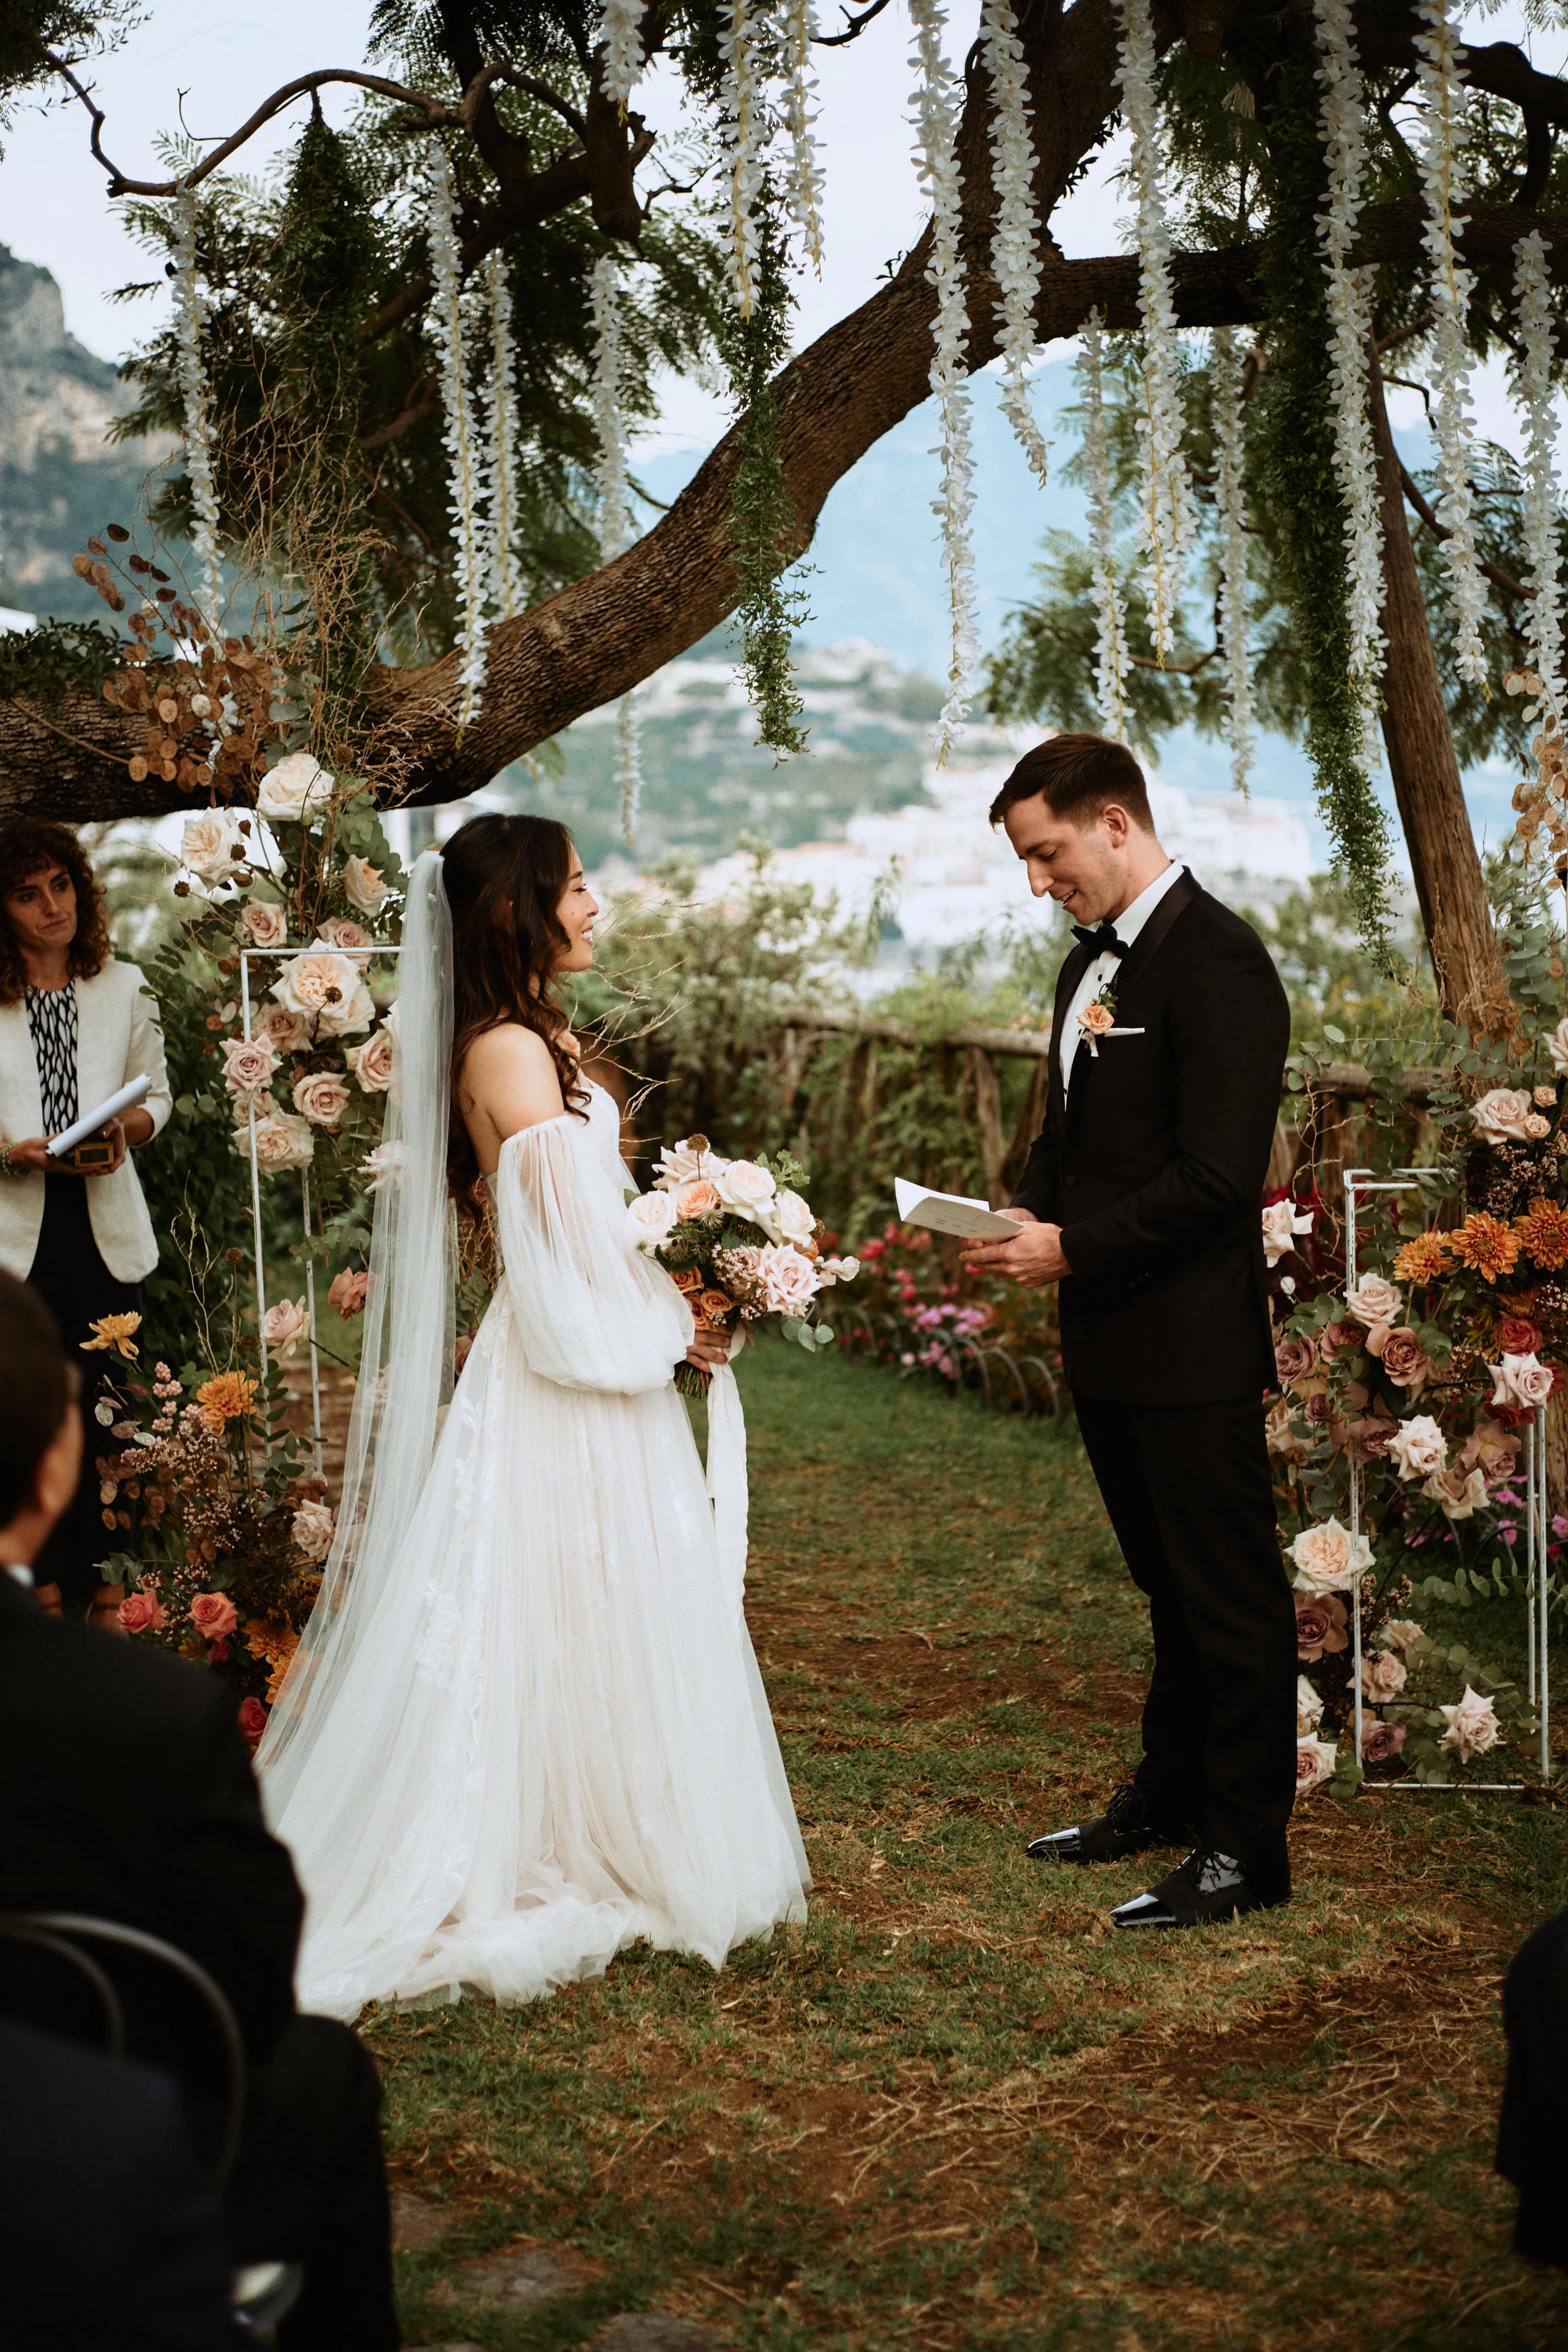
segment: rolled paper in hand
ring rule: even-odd
[[[46,1147],[48,1157],[63,1159],[79,1145],[93,1138],[107,1121],[144,1100],[151,1088],[151,1077],[144,1073],[130,1081],[67,1129],[48,1141]]]

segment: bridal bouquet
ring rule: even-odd
[[[858,1260],[822,1253],[826,1233],[798,1188],[805,1173],[787,1154],[727,1160],[700,1134],[662,1150],[653,1189],[628,1203],[627,1226],[634,1245],[663,1265],[685,1295],[698,1324],[727,1331],[775,1316],[781,1334],[814,1353],[833,1344],[835,1334],[815,1316],[820,1293],[856,1277]],[[707,1379],[692,1366],[682,1366],[677,1383],[700,1393]]]

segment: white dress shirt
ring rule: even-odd
[[[1078,1022],[1079,1014],[1118,974],[1122,959],[1106,952],[1095,958],[1084,972],[1066,1011],[1061,1061],[1064,1089],[1070,1086],[1076,1055],[1084,1043],[1086,1034]],[[1113,921],[1118,939],[1131,950],[1152,913],[1186,868],[1179,862],[1173,862]]]

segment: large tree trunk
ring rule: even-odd
[[[1405,513],[1399,462],[1389,425],[1380,369],[1373,353],[1369,369],[1369,404],[1377,455],[1383,532],[1384,624],[1388,644],[1383,728],[1394,787],[1443,1009],[1448,1018],[1475,1031],[1505,1034],[1514,1017],[1460,777]]]

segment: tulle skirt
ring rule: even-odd
[[[302,2008],[351,2020],[367,2000],[455,1998],[465,1988],[512,2003],[602,1972],[617,1950],[639,1938],[721,1964],[735,1944],[804,1915],[808,1870],[750,1638],[719,1561],[711,1507],[682,1401],[670,1386],[631,1396],[567,1388],[532,1374],[524,1363],[504,1281],[482,1325],[447,1412],[434,1464],[384,1591],[334,1676],[308,1759],[272,1825],[291,1850],[308,1900],[297,1987]],[[310,1708],[309,1666],[290,1695]]]

